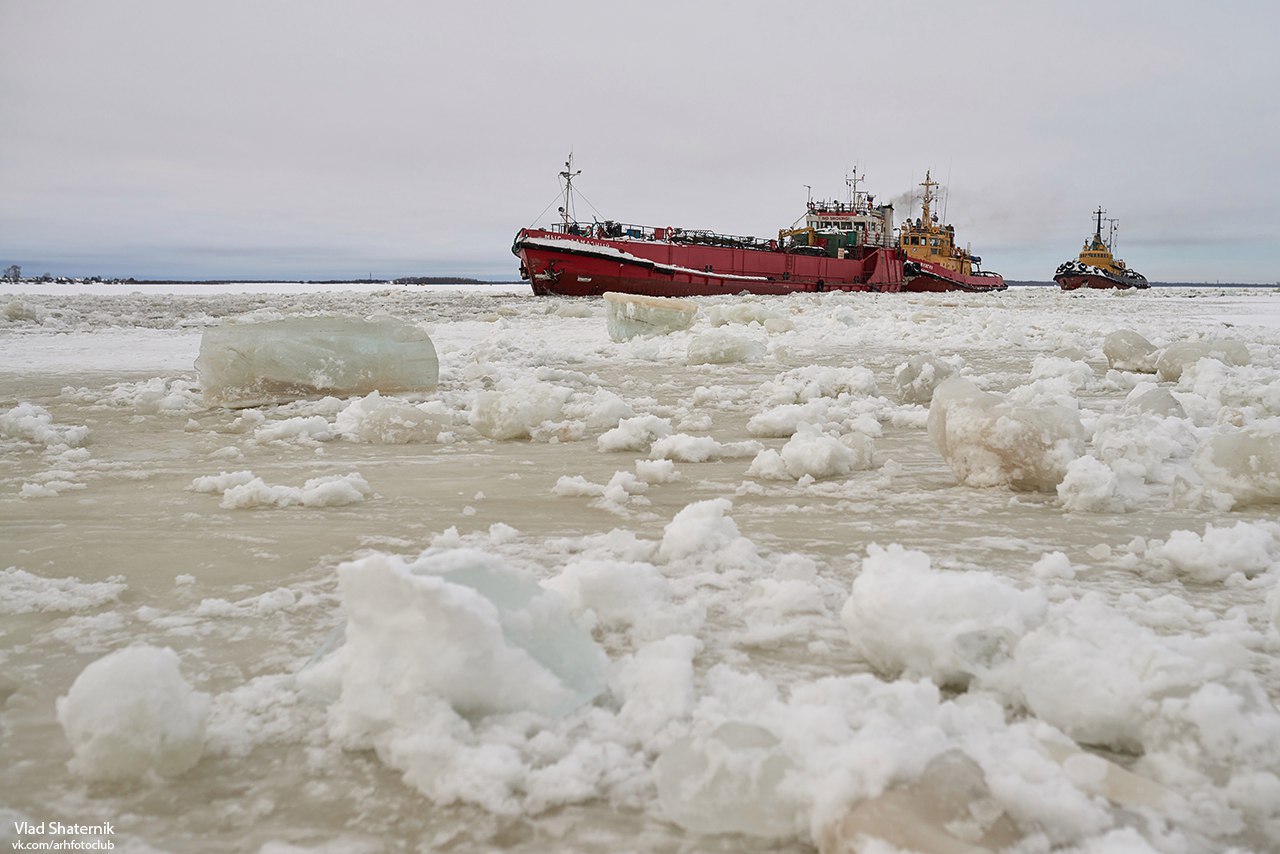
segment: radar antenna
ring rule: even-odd
[[[858,184],[865,179],[865,174],[860,176],[858,173],[858,168],[856,164],[852,167],[851,173],[846,175],[845,182],[849,190],[849,203],[851,210],[856,210],[860,195],[857,188]]]
[[[1115,234],[1118,230],[1118,218],[1105,218],[1105,220],[1109,225],[1109,233],[1107,241],[1107,245],[1109,250],[1114,253],[1115,249]]]
[[[927,227],[931,222],[931,203],[936,200],[932,192],[932,188],[938,186],[938,182],[931,181],[931,170],[926,170],[926,180],[919,185],[925,188],[922,203],[922,220]]]

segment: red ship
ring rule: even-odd
[[[564,183],[561,222],[548,229],[525,228],[517,234],[511,250],[520,258],[520,272],[537,295],[592,296],[611,291],[646,295],[680,297],[739,293],[766,294],[833,291],[897,292],[904,286],[904,254],[893,243],[893,205],[874,205],[874,196],[856,191],[856,178],[849,181],[852,190],[848,202],[809,202],[806,214],[791,228],[780,231],[777,240],[735,236],[707,231],[633,225],[611,221],[582,223],[572,216],[572,180],[581,172],[572,170],[572,155],[559,175]]]

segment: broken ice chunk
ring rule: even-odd
[[[725,304],[713,305],[707,308],[708,321],[714,328],[732,324],[750,325],[754,323],[764,327],[769,331],[789,331],[794,328],[793,324],[781,314],[759,303],[742,301]]]
[[[1067,467],[1062,481],[1057,487],[1057,493],[1065,509],[1075,512],[1123,513],[1137,505],[1142,496],[1142,479],[1140,473],[1135,473],[1134,465],[1124,460],[1117,460],[1111,465],[1090,455],[1084,455],[1071,462]]]
[[[427,333],[416,326],[388,317],[371,320],[347,317],[302,317],[268,322],[224,325],[205,330],[196,364],[207,405],[241,408],[327,395],[343,396],[366,395],[375,390],[388,394],[432,390],[438,383],[439,365],[435,349]]]
[[[1104,338],[1103,351],[1110,367],[1116,370],[1140,373],[1156,373],[1157,348],[1141,335],[1131,330],[1118,330],[1109,334]]]
[[[1084,429],[1076,412],[1063,406],[1017,406],[997,395],[981,391],[972,383],[960,377],[952,377],[936,387],[929,412],[928,433],[961,484],[974,487],[1008,486],[1020,490],[1053,491],[1064,478],[1068,464],[1083,453]]]
[[[862,433],[851,433],[838,438],[826,434],[809,424],[801,424],[800,428],[780,450],[766,449],[757,454],[748,470],[748,476],[776,480],[798,480],[806,476],[816,479],[848,475],[853,471],[872,467],[873,441]]]
[[[893,544],[886,549],[872,544],[840,615],[856,651],[879,673],[893,675],[903,672],[925,675],[941,686],[962,689],[1005,666],[1019,638],[1042,619],[1047,602],[1038,590],[1022,591],[987,571],[951,572],[932,569],[929,555]]]
[[[1159,380],[1175,382],[1181,378],[1183,371],[1203,358],[1212,358],[1229,365],[1239,366],[1251,364],[1251,357],[1247,346],[1242,342],[1232,339],[1219,339],[1211,341],[1181,342],[1170,345],[1160,355],[1155,367]]]
[[[677,299],[611,292],[603,293],[607,311],[607,328],[611,339],[616,342],[622,342],[638,336],[664,335],[689,328],[697,317],[697,305],[691,302]]]
[[[1134,389],[1126,399],[1124,406],[1126,410],[1141,413],[1146,413],[1160,417],[1168,417],[1183,418],[1187,416],[1183,406],[1168,389],[1154,386],[1150,383],[1144,383]]]
[[[337,668],[342,690],[333,716],[341,733],[359,743],[362,737],[390,729],[413,730],[424,705],[434,698],[446,700],[459,714],[481,715],[525,709],[552,715],[564,714],[591,700],[604,689],[604,655],[588,633],[573,621],[563,599],[495,556],[470,548],[424,555],[408,565],[395,555],[376,554],[338,567],[339,585],[347,612],[346,641],[330,662],[321,662],[319,668]]]
[[[656,440],[670,435],[672,431],[671,421],[649,413],[620,420],[616,426],[602,434],[597,440],[597,448],[602,452],[619,451],[641,451],[646,449]]]
[[[660,802],[667,817],[685,830],[704,834],[739,833],[772,838],[791,836],[795,831],[796,808],[779,791],[781,782],[793,764],[780,748],[778,739],[768,730],[752,724],[732,721],[721,725],[706,737],[685,737],[671,744],[656,760],[654,771]]]
[[[722,329],[713,329],[698,335],[689,342],[687,350],[687,365],[710,364],[726,364],[753,360],[764,355],[766,349],[764,345],[757,341],[730,333]]]
[[[67,694],[56,701],[57,718],[74,752],[69,768],[90,781],[137,781],[156,776],[166,777],[182,774],[197,764],[203,752],[205,725],[210,706],[209,695],[195,691],[180,672],[178,655],[172,649],[138,645],[112,653],[91,663],[79,674]]]
[[[374,444],[401,444],[435,441],[441,431],[448,426],[444,414],[431,413],[402,399],[382,397],[376,390],[365,397],[355,399],[336,415],[335,426],[339,433],[349,440]]]
[[[895,369],[894,382],[899,398],[903,403],[927,405],[931,401],[934,390],[940,383],[954,374],[956,369],[929,354],[917,354]]]
[[[822,854],[849,854],[875,850],[909,851],[921,854],[986,854],[1002,850],[1018,842],[1020,835],[1014,822],[991,794],[981,768],[963,752],[952,750],[938,756],[930,762],[919,779],[859,803],[838,823],[828,827],[819,843]],[[888,844],[883,848],[869,846],[873,839]]]
[[[478,391],[471,406],[470,423],[475,429],[486,437],[497,440],[528,439],[541,425],[560,419],[564,407],[573,394],[573,389],[526,377],[515,380],[503,380],[496,389]]]
[[[1073,744],[1041,738],[1041,743],[1051,758],[1062,766],[1068,777],[1076,786],[1092,794],[1098,794],[1120,806],[1130,808],[1147,808],[1164,811],[1181,801],[1179,796],[1171,790],[1150,779],[1138,775],[1098,755],[1085,752]]]
[[[1209,489],[1231,496],[1236,506],[1280,503],[1280,433],[1257,428],[1215,435],[1193,456],[1193,465]]]

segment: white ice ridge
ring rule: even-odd
[[[77,577],[49,578],[33,574],[15,566],[0,571],[0,590],[4,591],[0,599],[0,615],[80,611],[117,601],[120,595],[128,587],[123,576],[112,576],[101,582],[83,582]]]
[[[205,330],[196,362],[206,403],[211,406],[248,407],[327,395],[343,396],[366,395],[375,390],[384,393],[422,392],[434,389],[439,381],[439,362],[429,335],[419,327],[386,316],[372,319],[332,316],[328,317],[302,317],[256,323],[229,324]]]
[[[363,476],[355,472],[344,475],[332,475],[309,479],[300,487],[268,484],[249,470],[197,477],[190,486],[191,491],[223,495],[220,506],[226,509],[246,509],[299,506],[308,507],[330,507],[362,502],[373,491]]]
[[[68,426],[55,423],[50,412],[43,407],[29,402],[23,402],[0,414],[0,439],[16,440],[54,450],[83,446],[89,436],[89,428],[85,426]]]
[[[617,343],[639,336],[664,335],[690,328],[695,319],[698,309],[696,304],[685,300],[610,292],[603,294],[607,312],[607,327],[610,338]]]

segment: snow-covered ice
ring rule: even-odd
[[[1162,288],[1123,294],[1014,288],[1000,294],[821,294],[690,299],[689,326],[613,341],[603,300],[542,298],[506,288],[237,286],[0,286],[0,500],[4,521],[0,567],[0,814],[117,822],[116,847],[144,851],[571,851],[980,850],[1263,854],[1280,848],[1280,469],[1280,293]],[[334,384],[330,356],[290,346],[289,368],[309,383],[296,394],[208,406],[216,377],[195,368],[206,333],[301,327],[323,317],[399,326],[436,360],[431,382]],[[369,365],[356,334],[343,366]],[[269,375],[261,361],[228,385]]]

